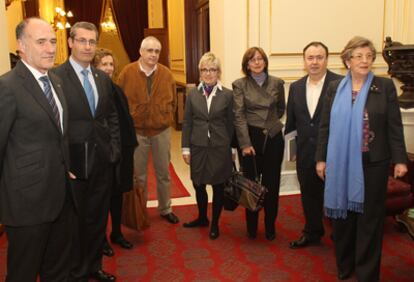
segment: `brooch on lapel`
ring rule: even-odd
[[[376,93],[380,93],[379,88],[374,84],[372,85],[371,86],[369,90],[370,90],[370,92]]]

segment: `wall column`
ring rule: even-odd
[[[0,75],[3,74],[9,70],[10,70],[9,48],[7,26],[6,17],[5,2],[4,0],[0,0],[0,38],[2,38],[2,44],[0,44]]]

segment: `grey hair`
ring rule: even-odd
[[[151,41],[154,42],[159,45],[159,49],[161,50],[161,43],[156,37],[152,36],[149,36],[145,37],[142,41],[140,46],[140,50],[144,50],[147,49],[148,46]]]

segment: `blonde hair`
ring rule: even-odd
[[[198,66],[200,72],[202,66],[207,65],[209,64],[214,65],[215,68],[217,68],[217,74],[220,79],[221,73],[221,67],[220,60],[216,57],[214,53],[210,52],[206,52],[200,59]]]

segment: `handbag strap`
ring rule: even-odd
[[[257,169],[256,156],[254,155],[252,155],[253,163],[255,177],[255,181],[258,183],[261,183],[261,177],[259,177]]]

